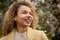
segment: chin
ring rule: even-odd
[[[30,23],[24,23],[25,26],[30,26],[32,24]]]
[[[30,24],[25,24],[25,26],[30,26]]]

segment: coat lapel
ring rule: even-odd
[[[28,27],[27,30],[27,36],[26,40],[35,40],[34,31],[32,28]]]

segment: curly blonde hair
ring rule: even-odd
[[[36,24],[36,14],[35,10],[30,3],[25,1],[20,1],[22,2],[15,2],[10,6],[8,10],[5,14],[5,15],[2,26],[3,31],[4,35],[4,36],[8,34],[15,28],[16,28],[16,21],[15,23],[14,18],[17,14],[18,8],[22,5],[28,6],[32,11],[33,15],[33,22],[32,22],[30,27],[33,28],[35,28]]]

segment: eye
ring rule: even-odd
[[[32,12],[29,12],[30,15],[33,15]]]
[[[28,12],[24,11],[23,10],[22,14],[26,14]]]

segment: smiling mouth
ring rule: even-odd
[[[31,22],[31,20],[29,19],[25,19],[25,22],[28,24],[32,23]]]

